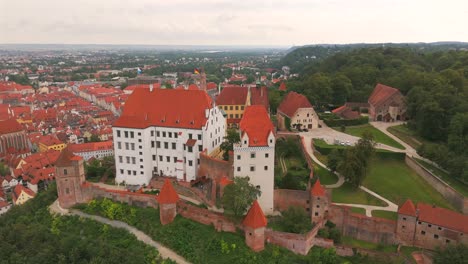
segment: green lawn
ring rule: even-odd
[[[415,172],[408,167],[403,160],[387,159],[382,159],[376,158],[371,161],[371,165],[368,174],[363,183],[364,186],[388,199],[396,204],[401,205],[409,198],[414,202],[423,202],[429,204],[434,204],[438,206],[455,210],[439,193]]]
[[[350,184],[344,183],[341,187],[332,189],[332,202],[339,203],[358,204],[362,204],[382,206],[387,206],[387,204],[383,201],[365,192],[360,189],[353,188]]]
[[[347,128],[345,129],[344,133],[359,137],[362,137],[362,135],[365,131],[369,131],[373,136],[374,137],[374,141],[390,146],[400,149],[405,149],[403,146],[393,139],[388,136],[384,133],[369,124],[365,124],[367,125],[345,127]],[[339,128],[333,128],[339,131],[341,131],[341,129]]]
[[[423,160],[418,159],[414,159],[420,164],[427,169],[440,178],[444,181],[463,195],[468,197],[468,186],[454,178],[444,171],[429,163]]]
[[[386,211],[380,210],[373,210],[372,212],[372,216],[377,217],[393,220],[397,220],[397,212]]]
[[[314,177],[316,177],[318,176],[322,185],[329,185],[334,184],[338,181],[338,177],[333,173],[317,164],[318,163],[313,162],[314,166]]]
[[[364,215],[366,214],[366,210],[364,208],[352,207],[350,208],[352,213],[355,213]]]
[[[388,128],[387,130],[394,135],[404,142],[406,143],[415,149],[417,149],[421,144],[426,142],[427,141],[423,139],[417,135],[415,131],[411,130],[405,125],[399,125],[397,126],[393,126]]]

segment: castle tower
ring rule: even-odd
[[[243,222],[245,233],[245,240],[247,245],[253,250],[257,252],[264,250],[265,232],[265,226],[267,225],[267,221],[263,212],[256,199],[252,205],[247,214]]]
[[[207,91],[206,76],[206,74],[203,68],[202,67],[200,74],[200,89],[206,91]]]
[[[161,224],[164,225],[171,223],[174,219],[177,214],[177,208],[176,204],[179,199],[179,197],[170,181],[166,179],[162,187],[159,195],[157,199],[159,203],[160,217]]]
[[[85,181],[85,176],[83,162],[83,158],[79,156],[74,155],[67,146],[61,153],[55,165],[56,167],[56,178],[57,188],[59,203],[62,208],[69,208],[76,204],[85,202],[85,198],[82,191],[82,185]]]
[[[397,238],[399,239],[400,243],[407,245],[414,245],[414,238],[416,230],[417,217],[417,213],[414,204],[409,198],[398,210],[398,215],[396,231]]]
[[[317,179],[317,180],[313,186],[310,190],[310,203],[311,221],[315,223],[324,218],[325,214],[328,210],[329,203],[327,195],[325,190],[321,184],[319,179]]]

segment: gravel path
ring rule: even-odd
[[[183,257],[179,255],[170,249],[158,243],[153,240],[147,235],[141,231],[132,226],[120,221],[112,220],[99,216],[86,214],[78,210],[73,209],[69,210],[61,208],[58,203],[58,199],[49,207],[50,213],[56,213],[62,215],[75,215],[81,217],[88,218],[101,223],[109,225],[113,227],[126,229],[126,230],[135,235],[137,239],[157,249],[162,257],[171,259],[176,262],[180,264],[189,264],[190,262],[186,261]]]

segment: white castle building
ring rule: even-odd
[[[258,200],[261,207],[266,214],[273,213],[274,176],[275,142],[274,127],[263,104],[246,107],[243,117],[239,125],[240,129],[240,143],[234,145],[234,176],[244,177],[248,175],[250,183],[260,189],[261,195]]]
[[[136,89],[127,100],[122,114],[113,126],[114,147],[116,166],[116,182],[134,185],[148,184],[153,175],[171,176],[181,180],[190,181],[196,179],[199,165],[199,153],[205,150],[209,153],[218,148],[224,139],[226,127],[226,121],[221,111],[217,108],[208,94],[204,90]]]

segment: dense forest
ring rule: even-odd
[[[91,220],[83,219],[75,216],[55,217],[50,214],[47,207],[57,198],[55,186],[39,194],[35,198],[21,206],[16,206],[0,218],[0,263],[175,263],[171,261],[161,259],[157,250],[146,245],[124,230],[107,226]]]
[[[468,52],[463,50],[453,50],[429,52],[423,52],[418,49],[410,48],[392,48],[376,47],[374,48],[354,49],[348,52],[340,52],[318,63],[312,62],[304,65],[299,78],[288,81],[288,88],[305,94],[318,110],[327,110],[347,102],[366,102],[370,94],[377,83],[382,83],[397,88],[406,96],[409,119],[408,126],[431,143],[423,145],[419,150],[421,154],[435,161],[440,165],[450,171],[452,175],[468,183]]]

